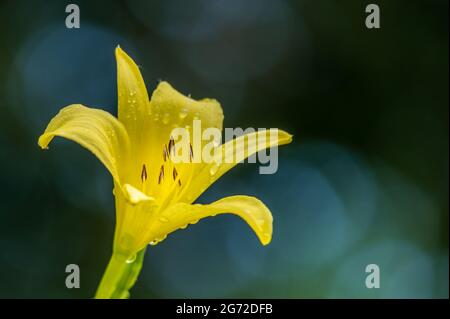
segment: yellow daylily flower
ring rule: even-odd
[[[96,295],[101,298],[110,297],[126,297],[140,270],[144,251],[148,244],[157,244],[170,233],[206,217],[224,213],[232,213],[244,219],[253,230],[263,245],[269,244],[272,236],[272,215],[268,208],[259,200],[253,197],[240,195],[227,197],[207,205],[191,204],[216,180],[238,163],[233,158],[243,159],[263,149],[292,142],[292,135],[278,129],[276,140],[267,138],[269,131],[260,131],[239,137],[222,145],[215,146],[222,149],[220,158],[211,163],[193,161],[176,163],[171,158],[175,143],[171,135],[173,129],[179,127],[185,128],[192,133],[194,120],[201,121],[202,129],[215,128],[222,130],[223,114],[220,104],[214,99],[195,100],[180,93],[166,82],[160,82],[150,100],[138,65],[118,46],[115,52],[117,62],[118,118],[100,109],[89,108],[79,104],[66,106],[51,120],[45,131],[39,138],[38,144],[45,150],[56,135],[76,142],[92,152],[105,166],[113,177],[116,212],[116,224],[112,257]],[[263,144],[255,142],[259,139],[267,141]],[[242,146],[228,148],[231,144]]]

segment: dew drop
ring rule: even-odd
[[[215,175],[217,172],[219,168],[219,165],[217,163],[213,164],[210,168],[210,172],[211,176]]]
[[[188,225],[187,224],[185,225],[180,227],[180,229],[186,229]]]
[[[162,216],[162,217],[159,218],[159,221],[163,223],[166,223],[170,220],[167,218]]]
[[[170,120],[170,115],[169,113],[165,113],[162,120],[163,124],[168,124]]]
[[[152,240],[149,244],[153,246],[157,245],[158,243],[155,239],[153,242]]]
[[[199,220],[195,220],[189,223],[192,225],[197,224]]]
[[[126,260],[126,263],[131,264],[129,263],[133,263],[136,259],[136,254],[134,254],[134,255],[130,257],[130,258]]]
[[[184,108],[180,111],[179,116],[179,118],[182,119],[186,118],[188,114],[188,110],[185,108]]]

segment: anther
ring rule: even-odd
[[[160,173],[158,179],[158,184],[160,184],[164,178],[164,165],[162,165],[161,168]]]
[[[146,166],[144,163],[142,168],[141,175],[141,181],[143,182],[147,180],[147,175]]]
[[[163,157],[164,161],[166,161],[168,156],[167,146],[165,144],[164,146],[163,153]]]
[[[168,147],[169,149],[169,155],[174,155],[174,153],[175,149],[174,151],[175,143],[173,138],[171,135]]]
[[[175,167],[173,169],[173,179],[175,182],[177,175],[178,177],[178,173]]]
[[[189,144],[190,148],[190,155],[189,153],[190,157],[190,161],[192,162],[193,158],[193,148],[191,143]]]

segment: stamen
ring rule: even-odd
[[[144,163],[142,168],[141,175],[141,181],[143,182],[147,180],[147,175],[146,166]]]
[[[166,161],[168,156],[167,146],[165,144],[164,146],[163,153],[163,157],[164,161]]]
[[[190,157],[190,161],[192,162],[193,158],[193,148],[191,143],[189,143],[190,149],[190,155],[189,153]]]
[[[170,139],[168,149],[169,147],[169,155],[174,155],[175,149],[174,150],[175,144],[173,137],[171,135]]]
[[[173,169],[173,179],[175,182],[177,175],[178,177],[178,173],[175,167]]]
[[[164,165],[162,165],[161,168],[160,173],[158,179],[158,184],[160,184],[164,178]]]

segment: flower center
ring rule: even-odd
[[[181,195],[185,185],[189,183],[193,174],[192,159],[193,161],[193,148],[191,143],[189,143],[189,163],[175,163],[173,159],[176,151],[176,146],[173,137],[170,137],[169,141],[162,146],[162,156],[161,165],[158,172],[153,171],[148,171],[148,163],[142,163],[142,167],[140,173],[140,177],[142,184],[142,192],[160,199],[162,204],[163,203],[167,204],[177,199]],[[147,189],[148,186],[153,188],[151,189]],[[151,192],[150,195],[147,190]],[[149,169],[151,170],[151,164]]]

